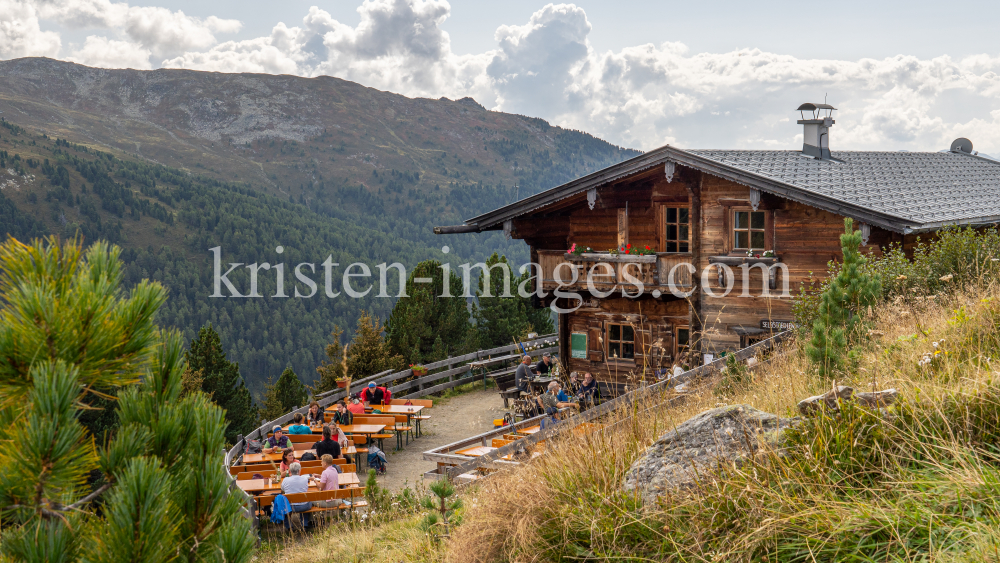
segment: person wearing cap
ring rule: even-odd
[[[284,435],[283,428],[279,425],[275,425],[272,430],[273,434],[265,442],[265,453],[277,453],[287,448],[291,448],[293,447],[292,443],[288,437]]]
[[[523,355],[521,364],[519,364],[515,372],[515,386],[522,392],[527,392],[528,388],[528,383],[532,376],[530,365],[531,359],[529,355]]]
[[[535,370],[538,375],[546,375],[550,372],[551,368],[551,353],[545,352],[541,360],[535,365]]]
[[[391,402],[391,391],[384,387],[378,387],[375,382],[370,382],[367,387],[361,392],[361,400],[370,404],[375,404],[379,405],[388,404]]]

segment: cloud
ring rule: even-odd
[[[531,107],[538,114],[548,114],[570,101],[566,95],[577,76],[578,67],[585,62],[590,53],[586,38],[592,28],[583,9],[570,4],[549,5],[533,14],[526,26],[501,26],[494,35],[500,47],[486,70],[499,94],[498,107]]]
[[[65,59],[89,66],[105,68],[121,68],[148,69],[152,68],[149,60],[151,52],[138,44],[126,41],[113,40],[106,37],[88,36],[82,48],[76,50]]]
[[[0,58],[14,58],[28,56],[56,56],[61,46],[61,40],[57,33],[41,30],[38,14],[34,6],[27,2],[19,0],[0,0]]]
[[[237,20],[220,18],[213,16],[203,19],[186,15],[182,10],[174,11],[161,7],[140,7],[108,0],[35,0],[39,12],[42,18],[54,21],[69,28],[96,28],[114,31],[136,43],[156,57],[176,56],[187,51],[208,49],[218,43],[214,33],[228,34],[238,32],[243,25]]]
[[[269,37],[237,43],[224,43],[204,52],[188,52],[163,64],[220,71],[248,70],[292,73],[308,76],[327,74],[412,96],[472,96],[492,109],[539,116],[561,125],[581,129],[623,145],[649,149],[668,142],[690,147],[721,148],[797,148],[801,143],[801,128],[789,119],[800,102],[821,100],[827,95],[840,110],[832,137],[833,148],[934,150],[947,147],[955,136],[974,135],[977,148],[1000,153],[1000,58],[983,55],[957,61],[945,56],[927,60],[904,55],[878,60],[811,60],[749,48],[721,53],[691,53],[685,45],[675,42],[631,46],[617,51],[596,52],[587,41],[593,27],[582,8],[571,4],[548,4],[533,14],[526,23],[499,26],[495,34],[496,48],[481,54],[458,56],[451,51],[448,35],[440,28],[451,8],[442,0],[367,0],[358,8],[360,23],[353,27],[337,21],[322,9],[311,8],[299,27],[276,26]],[[957,113],[955,107],[977,109]]]
[[[694,53],[677,41],[631,46],[614,51],[596,52],[587,39],[594,28],[583,9],[573,4],[547,4],[525,21],[497,27],[494,48],[482,53],[454,54],[448,34],[441,28],[452,10],[446,0],[366,0],[358,7],[359,23],[353,26],[336,20],[329,13],[313,5],[299,22],[277,23],[268,35],[244,40],[220,42],[218,36],[239,31],[241,22],[217,17],[196,18],[160,7],[137,7],[108,0],[0,0],[3,12],[15,15],[0,22],[0,57],[59,53],[59,36],[40,30],[39,21],[50,19],[68,27],[107,29],[106,37],[93,36],[65,57],[101,66],[176,67],[227,72],[285,73],[306,76],[331,75],[411,96],[473,97],[493,109],[543,117],[554,123],[584,130],[619,144],[648,149],[668,142],[694,148],[797,148],[801,143],[801,128],[794,123],[794,108],[806,101],[828,100],[840,109],[830,143],[834,149],[933,150],[945,148],[958,136],[972,137],[977,149],[1000,154],[1000,57],[984,54],[958,60],[945,56],[927,59],[904,55],[881,59],[841,60],[805,59],[750,48],[721,53]]]

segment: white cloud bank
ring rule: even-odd
[[[171,67],[230,72],[286,73],[307,76],[332,75],[411,96],[473,97],[487,107],[546,118],[554,123],[584,130],[620,144],[648,149],[668,142],[694,148],[796,148],[801,141],[792,110],[803,101],[822,101],[825,94],[840,109],[832,136],[833,149],[939,150],[961,135],[971,138],[979,151],[1000,153],[1000,55],[987,54],[955,60],[945,55],[929,60],[902,55],[880,60],[808,60],[751,49],[722,53],[692,53],[681,43],[642,44],[615,52],[596,52],[587,41],[593,27],[583,9],[571,4],[545,5],[525,23],[499,26],[495,34],[496,48],[483,54],[459,55],[452,51],[448,34],[440,28],[452,9],[445,0],[366,0],[358,9],[361,19],[357,26],[344,25],[319,7],[312,7],[298,25],[277,24],[268,36],[239,41],[220,41],[217,36],[239,31],[239,21],[214,17],[199,19],[158,7],[136,7],[107,0],[0,0],[0,59],[34,55],[56,56],[93,66],[142,68]],[[58,35],[39,26],[48,19],[66,27],[106,29],[107,36],[92,36],[65,54]]]

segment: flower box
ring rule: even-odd
[[[616,255],[604,252],[602,253],[564,254],[567,259],[573,261],[590,261],[613,263],[655,263],[657,259],[657,255],[628,255],[620,254]]]
[[[336,384],[338,388],[346,388],[348,383],[348,379],[336,379]]]

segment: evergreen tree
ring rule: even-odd
[[[523,275],[517,276],[505,257],[494,253],[486,262],[487,268],[500,264],[504,266],[492,268],[489,278],[489,291],[487,291],[485,276],[480,276],[477,291],[477,302],[472,305],[472,315],[476,322],[477,347],[484,348],[502,346],[511,343],[513,338],[522,338],[532,331],[542,334],[552,333],[553,327],[549,310],[532,308],[531,298],[522,298],[518,292],[519,285],[530,279],[531,271],[527,269]],[[503,297],[506,293],[511,297]]]
[[[286,367],[275,384],[265,384],[265,391],[261,416],[265,420],[270,421],[290,412],[293,408],[305,406],[308,399],[307,390],[291,367]]]
[[[218,458],[224,445],[224,413],[201,393],[180,397],[184,347],[177,333],[160,333],[153,321],[167,294],[159,283],[143,282],[124,292],[119,249],[98,241],[84,253],[79,239],[61,245],[53,238],[27,245],[11,240],[0,247],[0,395],[0,424],[4,435],[24,438],[0,445],[0,512],[4,517],[0,556],[3,561],[118,562],[214,561],[247,562],[252,555],[253,537],[237,496],[227,494],[230,478]],[[119,427],[109,441],[91,434],[78,420],[92,396],[107,388],[119,388],[116,402]],[[83,486],[90,475],[100,475],[92,487]]]
[[[352,379],[358,379],[388,370],[397,371],[403,369],[404,361],[402,356],[393,352],[383,336],[383,328],[378,318],[367,311],[363,311],[358,320],[356,333],[348,349],[347,358],[347,367]]]
[[[268,422],[274,420],[287,413],[275,389],[275,384],[271,378],[264,385],[264,390],[259,411],[260,422]]]
[[[386,324],[387,339],[393,353],[403,356],[407,363],[431,362],[464,352],[469,344],[470,318],[465,299],[461,297],[463,289],[461,279],[452,271],[448,280],[449,297],[443,297],[445,282],[440,262],[429,260],[420,263],[411,271],[406,283],[407,296],[398,300]],[[433,343],[439,335],[444,345],[435,352]],[[430,278],[432,283],[415,283],[414,278]]]
[[[844,367],[849,341],[858,324],[858,313],[874,304],[881,291],[879,279],[863,272],[863,266],[866,260],[859,250],[862,243],[861,231],[853,231],[853,219],[845,218],[845,233],[840,237],[844,262],[838,274],[821,296],[818,314],[813,324],[812,339],[807,348],[808,355],[823,376],[831,376]]]
[[[343,331],[336,325],[331,335],[331,342],[325,347],[325,351],[327,358],[316,370],[319,375],[319,379],[314,381],[314,385],[312,389],[313,394],[319,394],[333,389],[337,387],[336,381],[346,377],[344,366],[344,348],[340,341]]]
[[[198,336],[191,341],[186,357],[190,370],[201,371],[202,383],[201,389],[217,404],[225,410],[228,424],[226,439],[231,443],[235,443],[237,435],[245,435],[255,428],[257,415],[255,411],[252,398],[239,371],[238,363],[228,361],[222,347],[219,335],[209,323],[200,329]]]

